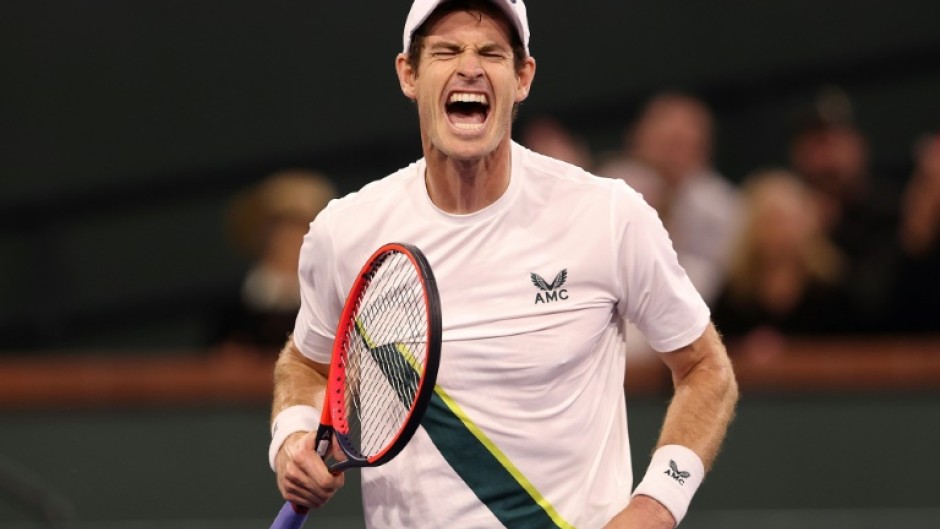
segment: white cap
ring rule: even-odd
[[[412,6],[406,21],[403,38],[403,52],[408,53],[414,32],[426,21],[438,6],[446,0],[415,0]],[[503,10],[513,25],[524,47],[527,55],[529,53],[529,39],[530,35],[525,5],[523,0],[490,0]]]

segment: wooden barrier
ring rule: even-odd
[[[805,339],[791,339],[773,346],[770,353],[730,343],[729,350],[734,362],[736,375],[742,392],[750,394],[761,393],[815,393],[822,392],[845,393],[890,392],[912,392],[940,390],[940,337],[853,337],[849,338]],[[625,387],[629,393],[668,392],[671,388],[668,370],[658,361],[651,359],[627,368]]]
[[[74,353],[6,356],[0,361],[0,409],[150,406],[184,406],[230,404],[266,404],[271,398],[273,356],[224,352],[189,351],[145,354],[136,352],[122,356]],[[920,338],[866,338],[790,341],[772,355],[741,354],[731,349],[740,386],[743,393],[888,392],[940,391],[940,337]],[[647,361],[631,363],[627,370],[625,387],[628,394],[668,394],[670,387],[669,372],[653,357]]]
[[[120,357],[90,353],[29,356],[0,359],[0,408],[25,408],[166,405],[245,404],[271,400],[273,359],[251,354],[226,354],[199,352],[166,352],[146,354],[135,352]]]

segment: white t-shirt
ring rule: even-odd
[[[384,242],[407,242],[422,248],[433,269],[440,292],[443,320],[443,343],[437,390],[419,431],[401,454],[387,465],[362,472],[365,518],[369,528],[601,527],[629,502],[632,480],[623,383],[625,352],[621,318],[634,322],[657,351],[671,351],[689,344],[701,335],[709,321],[709,311],[679,265],[667,235],[653,209],[620,180],[598,178],[574,166],[532,152],[513,143],[511,181],[505,194],[489,207],[469,215],[452,215],[435,208],[426,191],[423,159],[329,205],[312,224],[301,253],[302,304],[293,337],[301,352],[315,361],[328,364],[335,326],[348,290],[365,259]]]

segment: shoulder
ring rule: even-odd
[[[412,196],[415,185],[420,179],[418,175],[423,174],[423,160],[419,160],[407,166],[383,177],[368,183],[359,189],[331,201],[314,220],[311,226],[311,231],[329,237],[335,236],[337,229],[341,229],[344,237],[349,238],[355,233],[361,233],[367,229],[374,219],[381,219],[385,218],[410,200],[415,200]]]
[[[519,145],[514,145],[514,156],[521,157],[520,166],[530,187],[549,189],[555,193],[565,193],[568,200],[581,197],[593,200],[636,201],[644,203],[642,196],[623,180],[595,175],[575,165],[537,153]]]
[[[373,223],[367,219],[383,218],[391,210],[400,204],[419,174],[419,165],[423,162],[419,161],[377,180],[370,182],[358,190],[332,200],[317,216],[310,225],[304,244],[305,250],[311,250],[317,255],[326,255],[336,258],[343,250],[342,241],[358,240],[364,233],[368,233]]]
[[[740,201],[740,190],[728,178],[712,170],[703,170],[689,178],[681,194],[708,204],[710,208],[714,208],[716,204],[733,205]]]

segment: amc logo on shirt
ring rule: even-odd
[[[536,304],[553,302],[568,299],[568,290],[561,288],[567,280],[567,269],[563,269],[555,277],[551,284],[547,283],[544,278],[535,273],[530,273],[531,281],[540,291],[536,294],[534,303]]]

